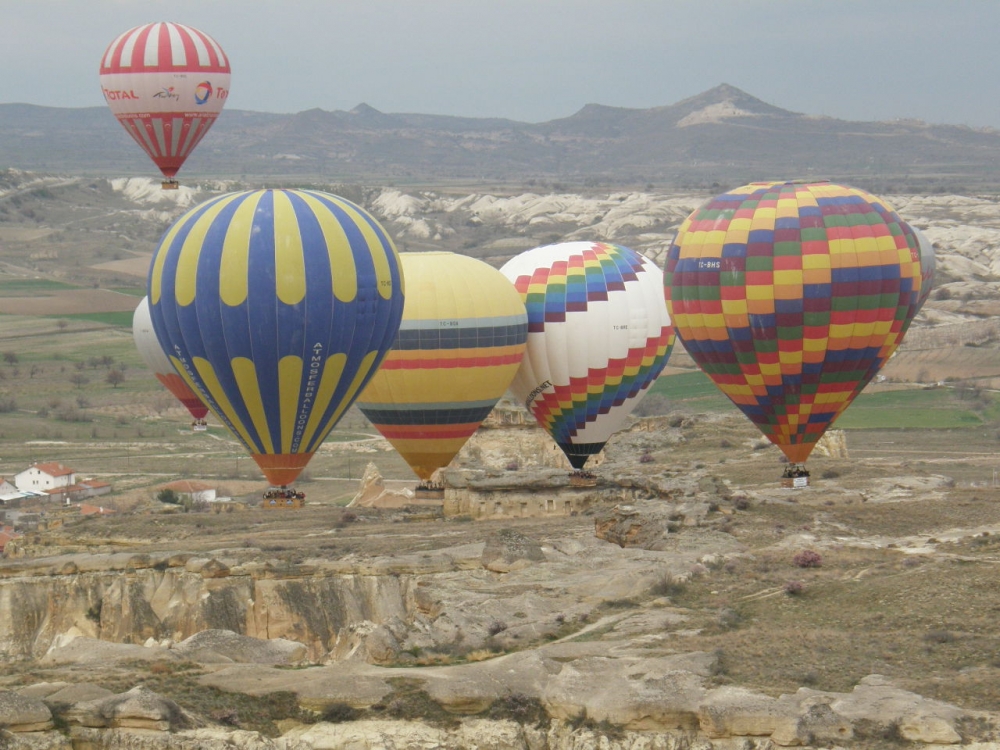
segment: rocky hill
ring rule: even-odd
[[[854,122],[791,112],[765,102],[726,84],[674,104],[644,110],[590,104],[568,117],[541,123],[414,114],[382,113],[363,103],[348,112],[315,109],[288,115],[235,110],[225,112],[180,173],[182,181],[209,177],[247,179],[442,183],[455,181],[536,182],[611,185],[653,185],[673,188],[736,184],[763,179],[825,177],[853,182],[878,190],[978,189],[996,185],[1000,160],[1000,132],[906,120],[887,122]],[[0,167],[93,174],[150,174],[154,170],[105,108],[64,109],[0,103]]]

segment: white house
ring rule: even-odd
[[[76,483],[76,476],[75,471],[57,462],[47,462],[45,463],[36,463],[27,469],[15,475],[13,479],[18,490],[42,492],[60,487],[70,486]]]
[[[182,499],[186,497],[195,502],[201,502],[212,503],[217,501],[216,492],[215,488],[206,484],[189,480],[178,480],[162,486],[162,489],[168,489],[172,490]]]

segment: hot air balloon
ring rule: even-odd
[[[914,314],[918,313],[923,306],[932,291],[936,264],[935,254],[933,244],[921,230],[910,225],[913,232],[917,237],[919,252],[921,275],[921,284],[915,312]]]
[[[675,336],[662,295],[662,272],[651,261],[627,247],[600,242],[569,242],[532,249],[515,257],[500,269],[514,284],[526,306],[528,317],[528,347],[511,389],[565,453],[572,467],[580,473],[589,457],[599,452],[628,416],[665,366]]]
[[[116,38],[106,50],[100,64],[100,81],[105,99],[116,118],[167,178],[163,188],[177,188],[175,175],[195,147],[211,127],[224,106],[230,88],[230,67],[228,59],[219,44],[207,34],[191,27],[174,23],[150,23],[130,29]]]
[[[804,463],[820,436],[848,406],[900,344],[916,308],[922,278],[916,237],[888,204],[862,190],[826,182],[753,183],[718,196],[691,214],[682,224],[670,248],[665,274],[665,293],[678,336],[695,362],[793,464]]]
[[[177,371],[248,450],[272,486],[290,485],[377,369],[395,337],[403,311],[403,281],[394,244],[379,224],[365,211],[338,196],[308,190],[258,190],[221,195],[189,210],[168,229],[153,257],[149,278],[150,311],[156,336]]]
[[[527,315],[519,294],[502,274],[482,261],[448,252],[404,253],[401,258],[407,289],[402,321],[395,342],[377,373],[358,400],[359,409],[389,441],[422,481],[417,490],[432,491],[438,488],[430,481],[435,471],[448,465],[506,390],[520,365],[527,335]]]
[[[192,430],[203,431],[207,429],[205,418],[209,410],[199,397],[173,367],[169,358],[162,349],[153,329],[148,301],[148,297],[144,297],[136,309],[133,319],[133,337],[140,356],[156,377],[188,410],[194,419]]]

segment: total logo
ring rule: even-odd
[[[228,90],[223,87],[213,87],[210,81],[203,81],[197,85],[194,94],[195,103],[200,106],[205,104],[214,97],[216,99],[226,99],[228,96]]]
[[[197,105],[203,105],[211,98],[213,91],[210,81],[205,81],[197,85],[194,94],[195,101]]]
[[[131,100],[139,100],[140,97],[132,90],[113,90],[101,87],[104,95],[108,101]]]

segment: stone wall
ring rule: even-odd
[[[498,489],[493,490],[468,487],[445,487],[444,516],[468,516],[474,519],[492,519],[560,516],[569,516],[583,511],[602,500],[597,492],[566,489],[559,491],[510,490]]]

